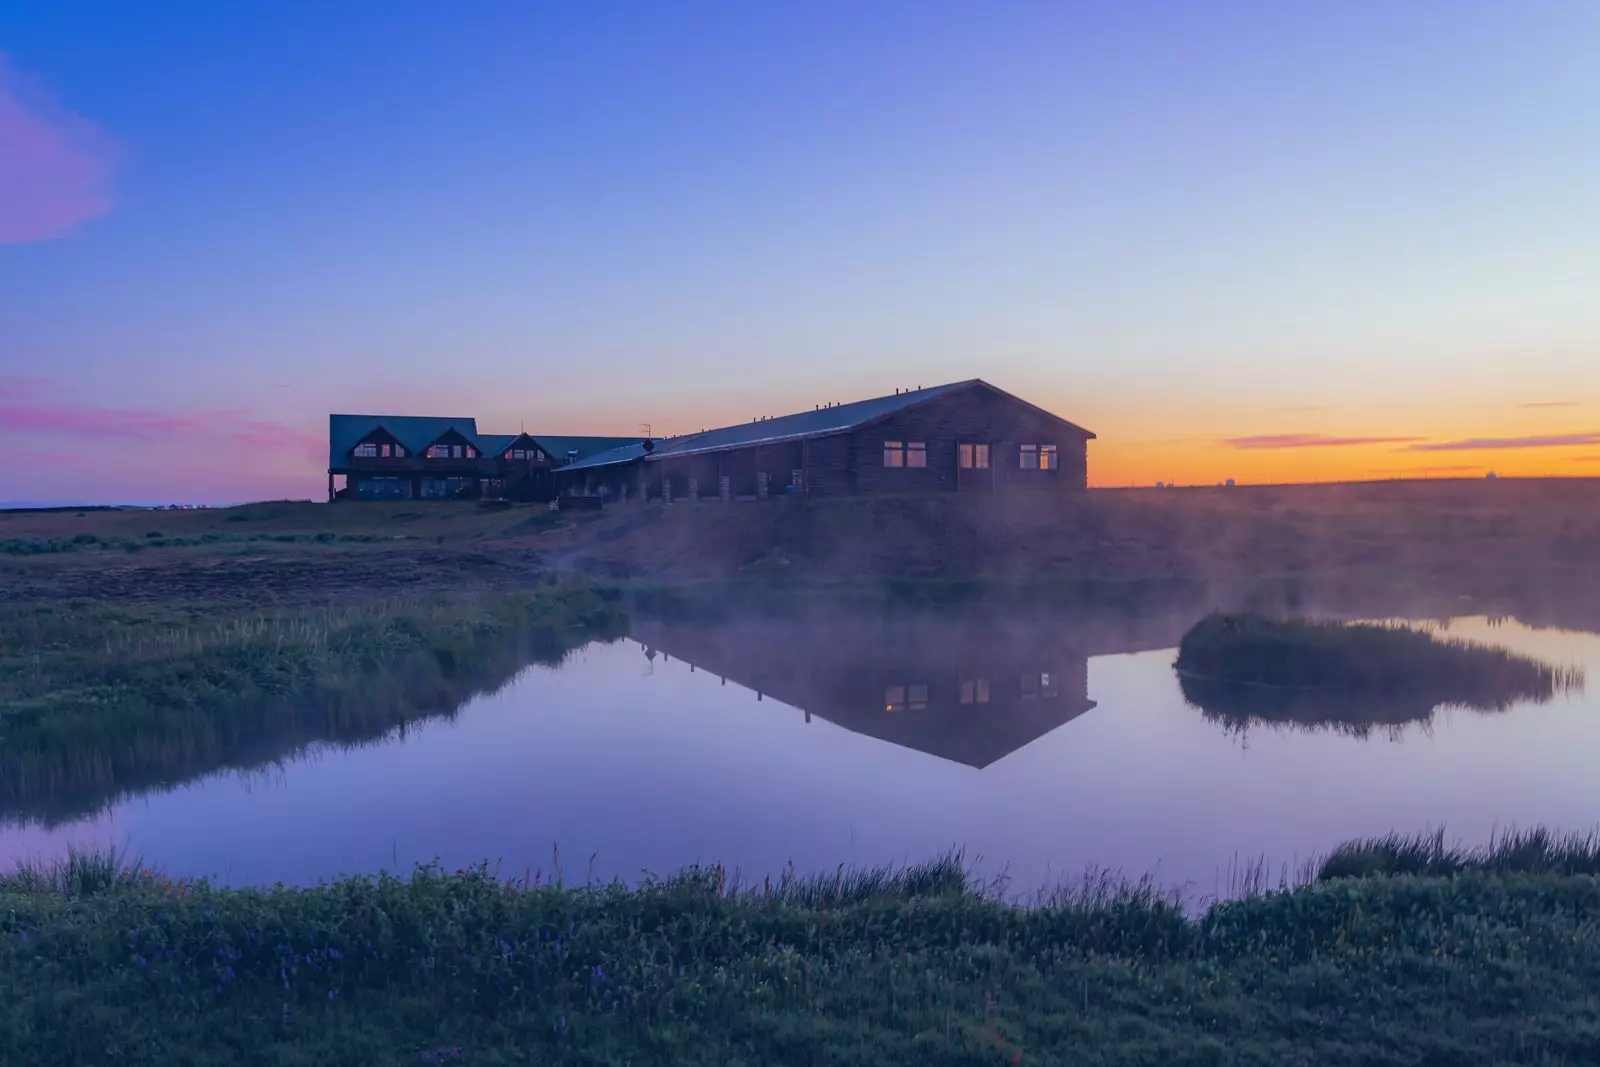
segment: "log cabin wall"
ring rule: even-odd
[[[841,455],[848,454],[853,492],[904,492],[1021,487],[1062,491],[1087,488],[1087,439],[1082,433],[1029,406],[978,388],[924,403],[848,433],[845,447],[834,446],[819,452],[814,441],[812,456],[827,456],[831,468],[814,476],[813,485],[836,485],[839,479],[835,468]],[[1052,470],[1024,469],[1021,465],[1021,445],[1056,445],[1058,467]],[[959,465],[958,446],[963,443],[989,445],[989,468],[963,470]],[[913,443],[924,445],[925,467],[886,465],[886,443],[899,444],[908,463]]]

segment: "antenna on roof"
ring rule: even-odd
[[[653,436],[651,423],[645,422],[639,424],[644,436],[648,438]]]

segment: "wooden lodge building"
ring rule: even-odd
[[[1067,491],[1087,486],[1087,445],[1095,434],[978,379],[794,413],[665,439],[481,434],[472,418],[331,414],[328,499],[443,499],[473,497],[547,501],[558,496],[623,500],[763,499],[779,495],[835,495],[882,492],[979,491],[1012,488]]]
[[[661,440],[636,442],[566,464],[555,475],[561,495],[637,499],[763,498],[781,494],[835,495],[878,492],[973,491],[1018,487],[1061,491],[1087,488],[1087,444],[1095,434],[984,382],[973,380],[905,392]]]
[[[334,414],[330,416],[329,499],[413,499],[500,498],[518,500],[549,500],[555,496],[553,473],[560,466],[637,441],[631,438],[479,433],[474,418]],[[345,486],[335,486],[341,476]]]

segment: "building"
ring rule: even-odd
[[[554,494],[553,472],[564,465],[637,441],[632,438],[480,433],[473,418],[334,414],[330,416],[328,486],[329,499],[404,499],[501,498],[521,500],[549,500]],[[336,477],[344,480],[343,488],[336,485]]]
[[[636,442],[578,459],[554,474],[561,495],[638,499],[761,498],[781,494],[833,495],[870,492],[979,491],[1016,487],[1058,491],[1081,490],[1087,486],[1087,444],[1095,434],[983,381],[971,380],[886,396],[660,440]]]

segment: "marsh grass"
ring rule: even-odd
[[[1509,874],[1600,875],[1600,832],[1560,834],[1540,826],[1527,830],[1512,829],[1494,834],[1486,845],[1472,848],[1446,842],[1444,829],[1415,835],[1394,834],[1342,844],[1318,864],[1318,880],[1399,875],[1454,876],[1469,872]]]
[[[531,662],[557,662],[568,650],[594,638],[618,637],[625,623],[613,598],[587,585],[566,584],[506,594],[428,597],[356,606],[227,614],[196,604],[127,607],[99,602],[0,609],[0,817],[57,820],[94,810],[126,791],[161,787],[221,767],[258,767],[317,740],[360,744],[421,716],[447,715],[469,697],[498,687]]]
[[[389,535],[362,533],[340,533],[331,531],[254,533],[248,534],[208,532],[187,536],[168,536],[159,531],[148,531],[141,537],[110,537],[87,533],[64,537],[43,538],[37,537],[0,539],[0,554],[15,556],[50,555],[99,550],[117,550],[135,552],[151,549],[267,543],[308,545],[313,544],[385,543],[409,539],[409,535]]]
[[[1486,712],[1503,711],[1521,702],[1546,702],[1560,693],[1583,688],[1584,676],[1579,668],[1554,665],[1501,648],[1456,639],[1405,626],[1274,619],[1254,614],[1212,614],[1184,634],[1175,666],[1185,699],[1209,717],[1235,730],[1262,724],[1334,729],[1363,736],[1374,728],[1429,721],[1438,707],[1453,707]]]
[[[1591,1063],[1590,992],[1600,980],[1600,901],[1591,878],[1467,868],[1449,877],[1342,878],[1217,904],[1193,915],[1148,889],[1108,882],[1022,907],[997,897],[953,856],[922,866],[741,879],[716,866],[622,884],[569,884],[558,864],[508,877],[486,865],[453,873],[422,866],[409,877],[348,878],[307,889],[237,889],[171,881],[121,858],[81,859],[0,879],[0,1063],[105,1062],[107,1048],[123,1063],[539,1063],[712,1065],[774,1063],[868,1065],[1103,1063]]]

